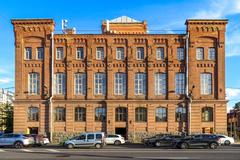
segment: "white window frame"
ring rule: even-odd
[[[36,95],[40,94],[40,77],[39,73],[33,72],[31,73],[29,73],[28,76],[28,94],[32,95]]]
[[[62,47],[57,47],[56,50],[56,60],[63,60],[64,56],[64,48]]]
[[[95,73],[94,76],[94,94],[97,95],[105,95],[106,93],[106,74],[104,73]]]
[[[31,60],[32,58],[32,48],[30,47],[25,47],[25,52],[24,59],[27,60]]]
[[[175,93],[178,94],[185,94],[185,73],[181,72],[180,73],[176,73],[175,78]]]
[[[104,58],[104,47],[97,47],[96,50],[96,60],[103,60]]]
[[[211,60],[215,60],[216,58],[216,49],[214,47],[210,47],[209,49],[208,47],[208,59]]]
[[[117,47],[116,50],[116,60],[124,60],[124,47]]]
[[[137,47],[136,54],[136,59],[139,60],[144,60],[144,47]]]
[[[182,47],[178,47],[177,50],[177,59],[180,61],[184,60],[185,57],[184,52],[184,48]]]
[[[212,74],[210,73],[201,73],[200,77],[201,87],[201,94],[204,95],[211,95],[212,93]]]
[[[156,59],[159,60],[164,60],[164,47],[158,47],[156,50]]]
[[[126,95],[126,73],[115,73],[114,78],[114,94],[117,95]]]
[[[167,86],[166,81],[166,73],[156,73],[155,76],[155,95],[166,95],[166,84]]]
[[[45,59],[44,58],[44,48],[42,47],[37,47],[36,50],[36,59],[41,60]]]
[[[55,94],[60,95],[65,95],[66,93],[66,74],[64,73],[56,73],[54,78],[55,80]]]
[[[86,93],[86,74],[84,73],[75,73],[74,76],[74,91],[75,95],[85,95]]]
[[[134,87],[135,95],[146,95],[146,87],[147,83],[146,82],[147,80],[146,73],[135,73],[135,82],[134,80],[135,84]]]
[[[82,47],[77,47],[76,50],[76,59],[79,60],[83,60],[84,58],[84,48]]]
[[[202,47],[197,47],[196,50],[196,60],[204,60],[204,48]]]

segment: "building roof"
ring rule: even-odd
[[[126,16],[123,16],[116,18],[109,21],[111,23],[141,23],[141,22],[132,18]]]

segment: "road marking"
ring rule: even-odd
[[[51,152],[60,152],[60,151],[53,149],[44,149]]]
[[[174,160],[172,159],[177,160],[192,159],[198,159],[200,158],[192,157],[135,157],[133,158],[140,159],[150,159],[165,160]]]
[[[5,152],[5,150],[0,149],[0,152]]]
[[[28,152],[34,152],[32,150],[26,149],[21,149],[21,151]]]

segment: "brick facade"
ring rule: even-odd
[[[104,32],[107,24],[103,22],[103,34],[54,34],[54,52],[58,46],[64,48],[64,60],[58,60],[54,59],[54,73],[61,72],[66,73],[66,95],[53,95],[53,110],[59,106],[65,107],[66,111],[66,120],[62,122],[57,122],[53,121],[53,133],[58,133],[71,134],[89,131],[104,131],[108,133],[115,133],[116,128],[126,128],[127,138],[134,141],[140,141],[139,137],[159,133],[177,133],[186,129],[186,122],[177,122],[175,117],[176,107],[180,104],[185,105],[184,95],[177,95],[175,92],[175,74],[178,72],[185,72],[186,67],[185,60],[181,61],[177,60],[177,48],[181,47],[185,48],[186,38],[186,34],[152,34],[133,32],[134,23],[129,24],[130,28],[128,33],[127,24],[123,27],[119,24],[111,24],[117,32]],[[11,21],[14,26],[15,40],[16,70],[15,77],[16,85],[14,108],[14,132],[28,132],[28,127],[38,127],[38,133],[49,133],[49,98],[51,94],[51,34],[54,30],[54,21],[51,19],[15,19]],[[217,133],[226,133],[227,129],[225,90],[225,32],[226,20],[187,20],[186,25],[190,35],[189,42],[189,90],[191,90],[193,96],[191,125],[192,133],[196,133],[203,132],[205,127],[207,132],[210,130]],[[123,96],[114,94],[114,72],[124,72],[127,76],[127,94]],[[147,91],[145,96],[136,96],[134,93],[134,80],[136,72],[145,72],[147,75]],[[74,82],[73,77],[76,72],[82,72],[87,74],[87,90],[86,95],[74,95]],[[103,96],[94,94],[94,72],[104,72],[107,76],[107,93]],[[154,73],[163,72],[167,74],[167,81],[166,85],[167,91],[166,95],[155,96],[154,91]],[[28,74],[32,72],[36,72],[40,74],[40,94],[36,95],[28,95]],[[205,72],[212,74],[212,93],[209,95],[201,95],[200,90],[200,73]],[[127,108],[127,122],[115,122],[115,109],[120,106]],[[155,109],[160,106],[167,108],[167,122],[155,122]],[[147,108],[147,122],[135,122],[135,111],[136,107],[143,107]],[[106,122],[96,122],[94,117],[95,113],[95,108],[99,106],[106,106]],[[82,122],[76,122],[74,118],[76,106],[86,107],[86,121]],[[213,108],[213,121],[209,122],[202,122],[202,108],[207,106]],[[28,107],[34,106],[39,108],[39,120],[35,122],[28,121]],[[204,47],[204,60],[200,61],[196,60],[196,47]],[[116,59],[116,47],[124,47],[124,60],[120,61]],[[32,60],[24,60],[24,47],[32,47]],[[44,47],[44,60],[36,60],[36,47]],[[76,60],[76,47],[84,47],[84,60]],[[104,47],[104,60],[96,60],[96,47]],[[144,47],[144,60],[136,60],[136,47]],[[156,47],[163,47],[165,55],[163,60],[156,60]],[[208,48],[213,46],[216,50],[216,60],[208,60]],[[145,32],[147,26],[144,20],[141,25],[137,24],[136,28],[141,32]]]

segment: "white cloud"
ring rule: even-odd
[[[226,88],[227,99],[229,100],[240,99],[240,89],[232,88]]]
[[[0,78],[0,83],[4,83],[5,84],[13,82],[13,79],[9,78]]]
[[[194,18],[209,19],[214,18],[212,19],[219,18],[226,18],[227,15],[231,15],[240,13],[240,1],[238,0],[212,0],[209,5],[209,6],[202,10],[199,10],[199,11],[195,13]]]

